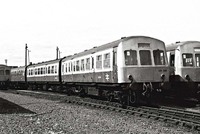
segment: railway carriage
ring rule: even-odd
[[[133,36],[129,37],[125,37],[113,42],[97,47],[85,51],[71,56],[69,56],[62,60],[62,80],[65,86],[74,90],[78,92],[83,92],[83,93],[101,96],[105,96],[111,100],[114,98],[119,99],[126,103],[131,103],[135,104],[139,101],[141,97],[147,98],[156,92],[160,92],[163,90],[167,90],[169,85],[169,68],[167,60],[166,51],[164,42],[154,38],[143,36]]]
[[[11,83],[10,84],[10,88],[26,88],[26,67],[24,66],[20,66],[22,67],[18,67],[12,68],[10,73],[11,75],[10,74],[10,79]]]
[[[61,59],[55,59],[57,60],[53,60],[40,63],[29,65],[27,68],[27,83],[29,86],[29,88],[34,90],[39,88],[42,89],[46,90],[49,89],[54,89],[51,87],[55,87],[55,85],[59,85],[60,81],[60,75],[61,77],[59,66],[60,68],[60,63]]]
[[[185,98],[186,97],[194,97],[200,100],[200,42],[198,41],[187,41],[183,42],[178,42],[167,45],[166,46],[168,58],[171,68],[171,74],[170,79],[171,87],[174,89],[171,91],[174,91],[178,98],[179,97]]]
[[[10,80],[10,69],[12,68],[5,65],[2,65],[1,63],[0,68],[0,89],[6,89],[8,85],[8,81]]]

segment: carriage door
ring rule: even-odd
[[[118,82],[118,76],[117,78],[118,73],[117,66],[117,47],[113,48],[113,82],[116,83]]]

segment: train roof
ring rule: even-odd
[[[173,43],[166,45],[166,50],[169,51],[175,50],[178,46],[181,46],[194,43],[200,43],[199,41],[182,41],[184,42],[179,42]]]
[[[156,40],[164,43],[164,42],[155,38],[150,37],[146,36],[130,36],[128,37],[123,37],[120,39],[106,44],[98,46],[97,48],[97,46],[92,48],[93,49],[86,50],[82,52],[74,54],[74,55],[67,56],[64,60],[74,59],[75,58],[90,54],[94,54],[93,53],[101,51],[107,49],[117,47],[120,43],[121,42],[126,41],[130,39],[137,38],[148,38]]]
[[[13,68],[13,66],[9,66],[2,64],[0,64],[0,67],[3,68],[10,68],[8,69]]]
[[[21,70],[25,70],[25,66],[19,66],[21,67],[17,67],[11,68],[11,71]]]
[[[46,61],[32,64],[31,64],[27,67],[34,66],[38,66],[39,64],[39,66],[43,65],[50,64],[58,63],[61,59],[53,59],[55,60]]]
[[[146,36],[131,36],[127,37],[122,37],[122,38],[112,42],[104,44],[104,45],[97,46],[92,48],[88,50],[82,51],[84,52],[77,53],[73,55],[70,55],[66,57],[60,59],[56,59],[48,61],[47,61],[36,63],[29,65],[30,66],[34,66],[43,65],[56,63],[60,61],[61,59],[68,60],[72,59],[86,55],[92,54],[96,52],[111,48],[117,47],[120,43],[121,42],[126,41],[130,39],[137,38],[147,38],[156,40],[164,43],[164,42],[155,38],[150,37]]]
[[[1,64],[0,63],[0,67],[7,67],[7,65]]]

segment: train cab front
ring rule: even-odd
[[[187,51],[187,53],[182,50],[182,58],[181,56],[182,63],[180,68],[176,67],[177,73],[179,70],[179,76],[181,76],[180,85],[181,89],[183,89],[183,95],[186,96],[194,98],[198,98],[199,101],[200,99],[200,47],[195,47],[190,50]]]
[[[118,77],[119,82],[122,81],[120,82],[130,83],[130,87],[133,92],[139,92],[141,95],[146,96],[154,92],[161,92],[165,89],[168,89],[169,83],[169,67],[167,61],[165,46],[163,42],[159,40],[148,37],[137,37],[139,38],[135,38],[129,39],[123,42],[119,47],[118,52],[120,53],[118,59],[120,59],[120,63],[118,67],[119,79]]]

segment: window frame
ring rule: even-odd
[[[152,66],[152,54],[151,54],[151,50],[146,50],[146,49],[139,50],[139,56],[140,58],[139,59],[140,59],[140,64],[141,66],[149,66],[150,65]],[[145,52],[146,51],[146,52],[149,52],[150,55],[147,56],[142,58],[142,56],[147,54],[141,54],[141,52]],[[146,57],[150,58],[150,60],[148,59],[147,61],[150,61],[150,64],[143,64],[143,63],[147,63],[147,62],[144,62],[144,59],[146,59]],[[143,62],[142,61],[143,61]]]
[[[200,67],[200,53],[195,53],[195,67]],[[198,62],[199,66],[197,66],[197,55],[199,55],[198,57],[199,59],[198,58],[199,61]]]
[[[125,64],[125,66],[137,66],[138,65],[138,56],[137,56],[137,50],[132,50],[132,49],[129,49],[129,50],[124,50],[124,64]],[[132,61],[132,65],[131,62],[130,63],[129,62],[126,64],[126,61],[128,57],[127,54],[128,51],[130,52],[130,56],[129,57],[134,60]],[[136,58],[134,58],[134,55]],[[130,60],[129,60],[130,61]],[[129,64],[128,64],[129,63]]]
[[[166,65],[165,54],[164,50],[156,49],[157,50],[153,50],[153,55],[154,65],[158,66],[161,65]],[[156,52],[159,52],[159,59],[160,57],[159,61],[155,60],[157,55],[156,56]],[[163,56],[161,56],[161,53],[163,53]],[[162,64],[162,60],[163,58],[163,62]],[[160,63],[161,63],[161,64],[160,65]]]
[[[182,66],[185,67],[194,67],[194,63],[193,54],[192,53],[182,53]],[[192,60],[191,64],[192,62],[192,65],[186,65],[187,63],[187,61],[184,61],[184,55],[186,55],[187,54],[187,55],[185,59],[187,59],[187,56],[190,55],[191,55]]]
[[[102,54],[98,54],[100,55],[96,55],[96,69],[102,69]]]
[[[103,57],[104,57],[103,64],[103,68],[110,68],[111,66],[111,56],[110,52],[106,53],[105,53]],[[106,66],[106,64],[107,64],[107,65]]]

